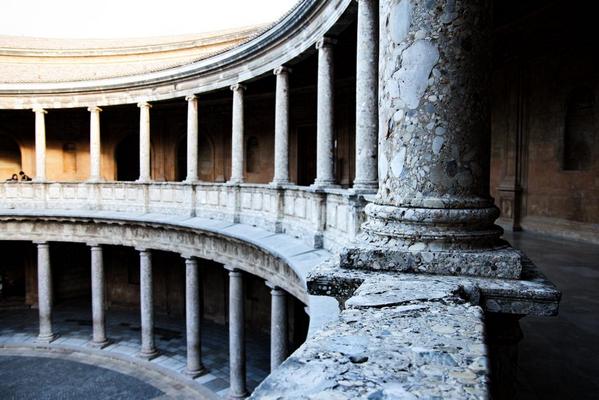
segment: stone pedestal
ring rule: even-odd
[[[230,373],[230,388],[228,397],[232,399],[238,399],[247,397],[248,393],[246,385],[246,363],[244,325],[245,321],[244,312],[244,301],[243,278],[242,272],[235,269],[229,270],[229,351]]]
[[[91,346],[102,348],[109,344],[106,334],[105,317],[105,278],[103,260],[103,250],[101,246],[97,245],[91,245],[91,274],[92,280],[91,284],[92,294],[92,310],[93,332]]]
[[[41,343],[49,343],[57,338],[53,331],[52,324],[53,293],[52,286],[52,278],[50,260],[50,251],[48,242],[37,242],[37,247],[38,289],[39,324],[39,332],[37,341]]]
[[[46,110],[37,108],[32,111],[35,113],[35,164],[36,169],[34,181],[42,182],[46,180],[46,142],[45,119]]]
[[[377,169],[378,107],[378,0],[358,0],[357,46],[356,87],[356,146],[355,177],[353,188],[358,191],[367,192],[376,192],[378,185]]]
[[[379,111],[379,190],[374,202],[366,206],[367,221],[363,226],[364,233],[360,239],[365,248],[345,251],[341,257],[341,266],[375,269],[508,278],[519,278],[522,266],[521,254],[499,239],[503,230],[494,224],[498,211],[488,193],[490,120],[488,103],[489,97],[491,8],[489,2],[449,2],[433,7],[426,0],[381,0],[381,13]]]
[[[196,96],[192,95],[185,97],[188,103],[187,126],[187,173],[186,182],[191,183],[198,181],[198,101]]]
[[[153,329],[154,323],[152,264],[151,252],[145,249],[139,250],[140,258],[140,301],[141,323],[141,349],[138,357],[147,359],[151,359],[157,356],[158,352],[155,346]]]
[[[275,114],[275,143],[274,166],[274,176],[271,184],[276,185],[289,184],[289,89],[289,77],[290,69],[285,67],[280,67],[273,70],[276,77]]]
[[[244,142],[244,115],[243,94],[246,87],[240,84],[237,84],[230,87],[233,93],[233,100],[232,135],[232,139],[231,160],[232,164],[231,171],[231,175],[229,183],[238,184],[244,182],[244,167],[245,163]]]
[[[186,271],[186,290],[185,294],[186,302],[186,327],[187,363],[185,372],[188,376],[195,377],[201,375],[204,371],[201,359],[201,341],[200,318],[200,297],[198,264],[196,259],[191,257],[185,259]]]
[[[95,107],[89,107],[88,110],[90,113],[90,173],[89,180],[92,182],[97,182],[101,180],[101,149],[100,126],[100,113],[102,110],[97,106]]]
[[[151,154],[150,125],[150,111],[151,105],[147,102],[142,102],[138,104],[140,111],[140,124],[139,139],[140,147],[139,145],[140,175],[138,181],[141,182],[149,182],[151,179],[151,164],[150,160]]]

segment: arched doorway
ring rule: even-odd
[[[116,147],[115,153],[116,169],[116,179],[119,181],[136,181],[139,177],[139,138],[135,135],[132,134],[124,138]]]
[[[209,182],[214,181],[214,166],[213,147],[208,137],[204,135],[200,135],[198,139],[198,176],[199,180]],[[179,140],[177,147],[177,166],[176,181],[182,181],[186,179],[187,171],[187,137],[183,136]]]
[[[9,179],[14,174],[18,174],[22,168],[21,161],[21,152],[18,145],[11,137],[4,135],[0,135],[0,179]]]

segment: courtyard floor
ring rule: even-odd
[[[526,233],[513,233],[504,235],[514,246],[524,251],[540,269],[562,292],[559,315],[551,318],[526,317],[520,321],[524,337],[519,346],[518,400],[545,400],[560,399],[595,400],[599,399],[599,246],[585,243],[545,237]]]
[[[225,397],[229,386],[228,345],[228,331],[226,326],[202,320],[202,360],[208,372],[195,379],[195,383],[221,397]],[[161,355],[150,362],[177,375],[184,370],[186,361],[185,326],[181,321],[162,316],[155,316],[155,335],[156,345]],[[140,326],[138,313],[127,310],[107,310],[107,332],[112,344],[100,351],[101,354],[116,355],[131,359],[135,358],[140,348]],[[54,331],[60,335],[49,347],[60,346],[70,348],[85,348],[91,337],[92,324],[90,307],[70,306],[57,306],[54,315]],[[24,309],[13,309],[0,311],[0,346],[15,348],[21,344],[34,346],[38,328],[38,310]],[[269,374],[269,343],[268,336],[254,332],[246,332],[247,370],[248,389],[252,390]],[[14,360],[0,357],[0,370],[7,363],[14,363]],[[77,397],[59,397],[46,398],[78,398]],[[30,355],[27,349],[22,355]],[[22,367],[26,365],[24,360]]]

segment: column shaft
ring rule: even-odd
[[[187,174],[186,181],[191,183],[198,180],[198,101],[196,96],[191,95],[186,97],[188,103],[187,124]]]
[[[46,110],[40,109],[34,109],[35,117],[35,144],[36,166],[35,181],[46,181],[46,141],[45,118]]]
[[[246,379],[246,368],[244,326],[245,321],[244,314],[244,301],[243,278],[242,273],[236,269],[229,272],[229,351],[230,373],[230,388],[229,397],[234,398],[242,398],[247,396]]]
[[[138,103],[140,110],[140,125],[139,138],[140,142],[139,151],[140,171],[139,182],[147,182],[151,180],[151,164],[150,160],[151,154],[150,125],[150,111],[151,105],[146,102]]]
[[[91,273],[92,283],[91,287],[92,291],[92,310],[93,330],[92,345],[102,347],[109,343],[108,342],[106,334],[105,319],[105,279],[103,259],[103,250],[101,246],[97,245],[91,245]]]
[[[274,166],[274,175],[272,184],[285,184],[289,183],[289,93],[289,76],[290,70],[285,67],[280,67],[273,70],[276,77],[275,112],[275,143]]]
[[[288,324],[286,294],[283,290],[277,287],[273,287],[271,291],[271,349],[270,354],[271,368],[271,372],[275,369],[287,358],[288,346],[287,328]]]
[[[231,171],[230,183],[244,183],[244,166],[245,162],[244,145],[244,112],[243,95],[245,88],[243,85],[237,84],[230,87],[233,92],[233,106],[232,129],[232,139],[231,160],[232,164]]]
[[[356,86],[356,150],[354,190],[376,191],[378,187],[377,159],[378,147],[378,2],[374,0],[358,0],[357,47]]]
[[[52,287],[52,278],[50,260],[50,251],[48,243],[44,242],[42,243],[37,243],[37,257],[38,279],[38,295],[39,317],[39,330],[38,341],[46,343],[53,341],[56,337],[53,332],[52,325],[53,292]]]
[[[153,294],[152,263],[151,252],[148,250],[140,250],[140,299],[141,321],[141,350],[139,355],[144,358],[152,358],[156,356],[158,352],[155,346],[153,329],[154,325]]]
[[[97,181],[101,180],[101,149],[100,126],[100,113],[102,110],[98,107],[89,107],[88,110],[90,113],[90,172],[89,181]]]
[[[204,369],[201,359],[201,335],[200,312],[200,302],[199,273],[197,260],[194,258],[188,258],[185,260],[186,268],[186,325],[187,347],[187,359],[186,374],[195,377],[202,373]]]
[[[333,57],[333,46],[335,42],[333,39],[325,37],[316,44],[318,51],[317,101],[317,141],[316,180],[314,185],[318,187],[332,186],[335,184],[334,167],[334,80]]]

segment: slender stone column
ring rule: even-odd
[[[356,86],[356,149],[354,189],[364,191],[374,192],[378,187],[377,167],[378,135],[378,0],[358,0],[357,47]]]
[[[46,181],[46,141],[45,118],[46,110],[39,108],[32,110],[35,114],[35,142],[36,168],[35,181]]]
[[[243,278],[242,272],[233,268],[229,273],[229,351],[230,373],[230,386],[229,397],[234,399],[247,397],[248,393],[246,386],[246,363],[244,325],[245,321],[244,314],[244,301]]]
[[[198,181],[198,101],[196,96],[191,95],[186,97],[188,103],[187,124],[187,173],[186,182],[191,183]]]
[[[364,239],[373,251],[345,251],[340,260],[343,266],[460,275],[471,275],[506,278],[519,278],[522,269],[521,254],[499,239],[502,230],[494,224],[498,211],[488,193],[489,179],[489,125],[488,88],[490,69],[491,6],[489,1],[467,2],[447,2],[432,8],[427,0],[380,0],[380,65],[381,77],[379,97],[379,191],[374,202],[366,206],[367,220],[363,227]]]
[[[140,172],[139,182],[147,182],[151,180],[151,164],[150,160],[151,154],[150,125],[150,111],[151,105],[147,102],[142,102],[137,105],[140,109],[140,130],[139,134],[140,144],[139,148]]]
[[[38,279],[38,295],[39,317],[39,334],[37,340],[42,343],[48,343],[53,341],[56,337],[52,329],[52,313],[53,301],[52,278],[50,260],[50,251],[48,242],[37,242],[37,257]]]
[[[153,329],[154,329],[153,291],[152,266],[151,250],[142,249],[139,250],[140,256],[140,298],[141,320],[141,349],[139,356],[147,359],[151,359],[157,356],[158,352],[155,346]]]
[[[87,108],[90,113],[90,172],[89,181],[93,182],[97,182],[101,180],[101,151],[100,128],[100,116],[101,108],[95,106]]]
[[[335,186],[334,167],[334,76],[333,53],[333,45],[337,42],[329,37],[325,37],[317,42],[316,47],[318,51],[317,101],[317,159],[315,187]]]
[[[244,183],[244,166],[245,162],[244,145],[244,115],[243,94],[246,87],[240,84],[230,86],[233,93],[233,106],[232,129],[232,142],[231,159],[232,161],[231,176],[229,183]]]
[[[187,346],[187,364],[185,373],[190,376],[195,377],[201,374],[204,370],[201,359],[200,301],[199,276],[198,264],[195,258],[190,257],[185,259],[186,269],[186,324]]]
[[[109,343],[106,335],[105,318],[105,278],[103,260],[103,250],[101,246],[95,244],[91,246],[91,269],[92,309],[93,333],[91,345],[95,347],[104,347]]]
[[[288,334],[287,329],[288,325],[287,306],[287,299],[285,291],[278,287],[269,285],[271,288],[271,348],[270,350],[271,372],[275,369],[287,358],[288,346]]]
[[[289,90],[289,73],[292,71],[286,67],[279,67],[274,70],[276,78],[275,113],[275,144],[273,185],[289,184]]]

